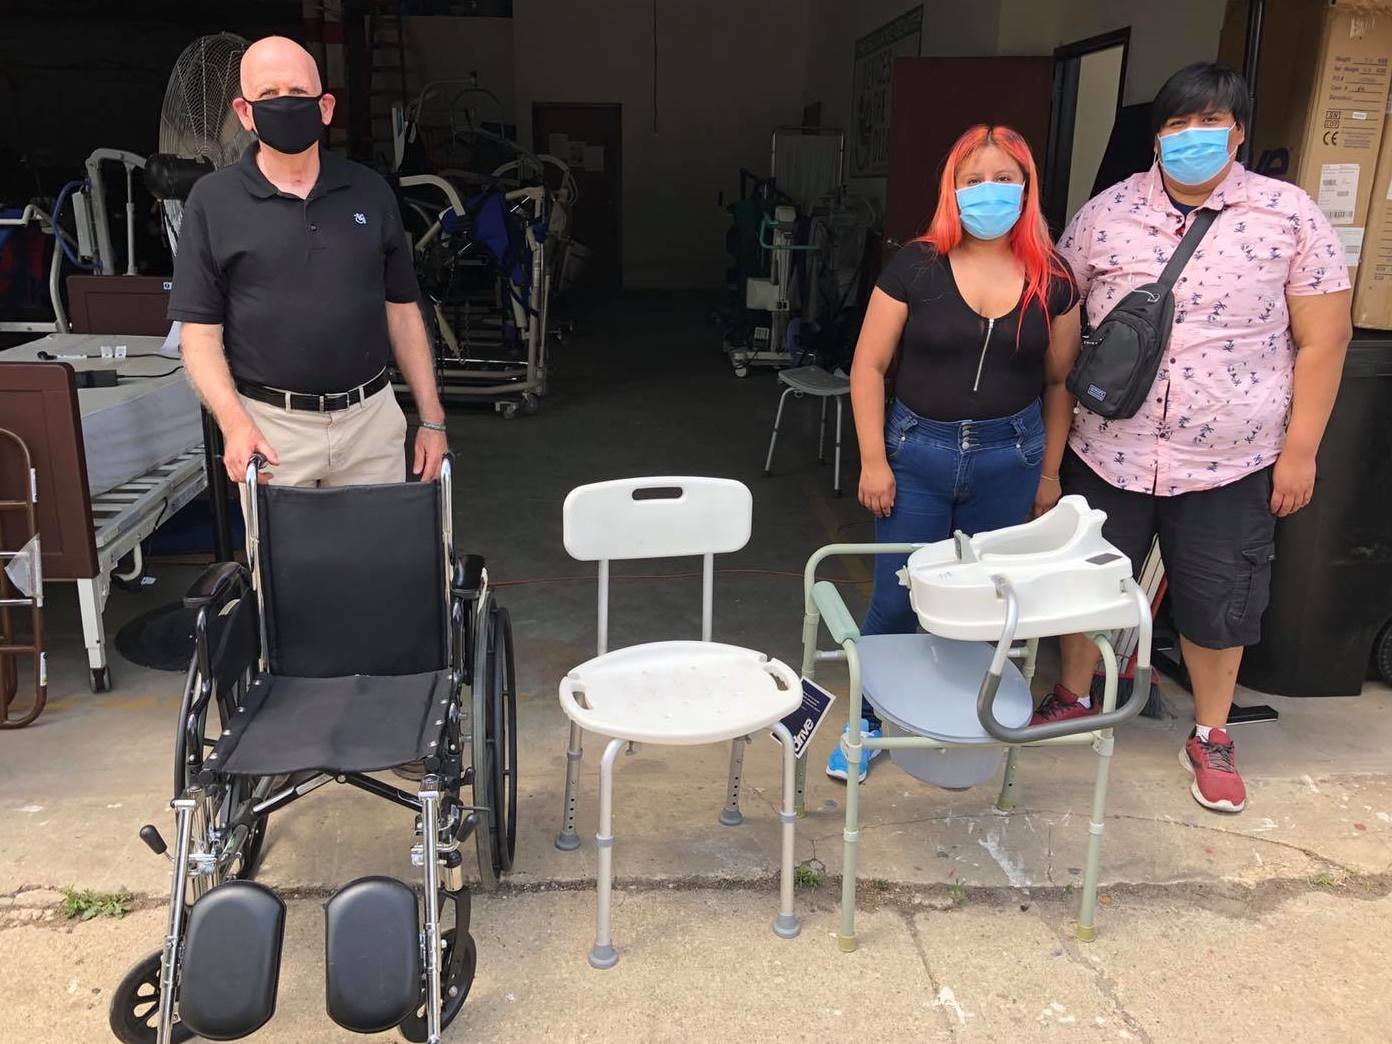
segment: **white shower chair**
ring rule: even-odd
[[[600,763],[596,938],[588,962],[596,968],[610,968],[619,960],[611,938],[613,768],[624,743],[687,745],[732,741],[728,796],[719,822],[732,826],[742,822],[739,800],[744,745],[753,733],[769,728],[783,745],[782,858],[780,909],[772,927],[783,938],[795,937],[800,929],[793,911],[795,754],[791,735],[781,720],[802,705],[800,678],[789,666],[758,652],[712,641],[714,554],[738,551],[750,539],[753,498],[745,485],[733,480],[695,477],[657,477],[607,481],[573,489],[563,507],[564,544],[576,560],[599,562],[598,656],[572,669],[560,683],[559,698],[570,725],[562,831],[555,840],[557,848],[570,852],[581,845],[575,829],[576,796],[584,730],[610,738]],[[702,640],[646,643],[610,652],[608,648],[609,565],[610,561],[697,556],[703,557]]]
[[[772,475],[774,453],[787,398],[791,393],[799,398],[806,396],[821,399],[817,463],[825,463],[824,447],[827,421],[828,399],[836,401],[836,413],[833,479],[834,494],[839,497],[842,493],[841,480],[843,413],[843,402],[850,394],[850,379],[840,372],[833,373],[814,364],[779,371],[778,380],[787,386],[780,398],[767,453],[764,476],[768,477]]]

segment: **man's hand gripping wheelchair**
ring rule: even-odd
[[[352,785],[416,813],[412,863],[422,869],[420,892],[393,877],[367,876],[345,885],[326,904],[327,1011],[337,1025],[366,1034],[397,1028],[410,1041],[435,1042],[463,1005],[473,980],[476,957],[461,847],[474,835],[482,887],[490,890],[513,863],[516,807],[515,681],[509,617],[491,598],[481,557],[455,555],[452,532],[450,459],[437,483],[315,489],[257,486],[257,458],[248,465],[247,562],[215,564],[191,588],[185,604],[197,610],[195,657],[188,670],[175,740],[173,873],[165,946],[136,964],[114,992],[109,1021],[118,1040],[140,1044],[243,1037],[262,1027],[274,1013],[285,916],[284,902],[254,878],[270,814],[329,782]],[[418,793],[408,793],[370,774],[415,761],[423,768]],[[139,834],[157,855],[169,849],[154,825]],[[209,707],[216,707],[218,726],[208,729]]]

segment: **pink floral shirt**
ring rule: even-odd
[[[1312,198],[1298,187],[1246,171],[1236,163],[1205,205],[1221,212],[1176,282],[1174,327],[1152,391],[1133,418],[1110,421],[1079,408],[1069,444],[1104,480],[1119,488],[1168,496],[1226,485],[1273,463],[1282,450],[1292,393],[1295,347],[1290,333],[1287,296],[1322,294],[1350,289],[1342,244]],[[1072,268],[1090,320],[1098,323],[1132,288],[1156,280],[1190,224],[1169,199],[1155,166],[1103,192],[1082,207],[1057,246]]]

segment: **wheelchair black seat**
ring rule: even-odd
[[[472,836],[478,848],[480,884],[489,889],[512,864],[516,802],[515,687],[510,624],[505,610],[494,603],[481,557],[457,554],[452,531],[449,458],[438,482],[312,490],[256,485],[256,463],[249,467],[248,568],[223,562],[207,570],[185,599],[197,612],[195,656],[181,702],[174,754],[176,839],[170,847],[150,825],[140,837],[160,856],[173,847],[174,867],[165,948],[137,964],[112,994],[111,1026],[118,1039],[135,1044],[167,1044],[198,1032],[211,1039],[236,1039],[264,1025],[274,1012],[284,908],[273,892],[250,883],[272,814],[330,782],[346,783],[415,813],[411,862],[423,869],[420,892],[384,878],[354,882],[329,904],[329,1013],[341,1026],[367,1033],[396,1027],[408,1040],[433,1041],[462,1008],[476,967],[460,844]],[[408,792],[368,774],[417,761],[424,771],[417,792]],[[352,963],[376,938],[376,956],[393,953],[392,966]],[[229,950],[223,926],[235,920],[245,928],[245,941]],[[216,731],[207,726],[210,709],[218,715]]]
[[[318,678],[259,676],[248,689],[242,712],[227,728],[208,759],[224,774],[248,776],[280,775],[314,768],[328,773],[377,771],[433,756],[444,734],[450,687],[448,671],[407,675]]]

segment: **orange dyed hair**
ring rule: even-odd
[[[991,144],[1000,148],[1019,166],[1024,175],[1024,192],[1020,217],[1008,235],[1012,252],[1025,270],[1025,284],[1020,303],[1021,318],[1033,301],[1037,301],[1048,324],[1048,292],[1051,278],[1069,280],[1071,276],[1054,249],[1042,211],[1037,170],[1029,145],[1017,131],[1002,125],[977,124],[960,136],[947,156],[941,178],[937,208],[927,232],[916,240],[930,245],[944,258],[961,243],[964,235],[956,198],[956,177],[959,167],[972,155]]]

